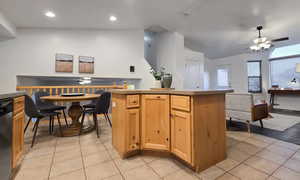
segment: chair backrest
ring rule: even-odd
[[[40,113],[39,113],[37,108],[34,102],[31,97],[30,97],[27,95],[25,95],[25,114],[30,117],[36,117],[40,116]]]
[[[108,113],[108,112],[110,105],[111,97],[111,93],[109,92],[105,92],[103,93],[102,93],[100,97],[97,99],[96,104],[96,108],[95,110],[97,114],[99,114]]]
[[[48,101],[44,101],[40,98],[42,97],[51,95],[47,92],[45,91],[37,91],[39,92],[35,92],[34,95],[35,102],[37,107],[51,105],[53,105],[53,103]]]
[[[95,94],[100,94],[100,95],[104,93],[106,91],[102,90],[98,90],[93,93]],[[92,100],[92,103],[96,104],[97,100],[96,98],[96,100]]]
[[[241,93],[228,93],[230,94],[226,94],[226,110],[242,111],[245,112],[251,112],[254,103],[253,96],[253,95],[249,93],[239,94]]]

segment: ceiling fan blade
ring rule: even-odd
[[[272,42],[277,42],[289,40],[289,37],[283,37],[285,38],[281,38],[272,40]]]

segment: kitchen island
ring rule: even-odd
[[[24,96],[27,94],[24,92],[12,92],[0,91],[0,140],[1,138],[0,147],[0,179],[11,179],[17,171],[23,157],[24,145],[24,133],[23,133],[25,117],[24,108]]]
[[[225,110],[225,94],[234,90],[154,90],[112,90],[112,119],[113,123],[112,132],[112,141],[114,147],[123,158],[145,151],[157,151],[169,153],[180,159],[184,163],[193,169],[198,172],[206,169],[220,162],[226,158],[226,143]]]

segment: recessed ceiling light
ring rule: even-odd
[[[109,20],[112,22],[113,22],[117,21],[117,17],[115,16],[110,16]]]
[[[56,17],[55,13],[54,13],[51,11],[47,11],[45,14],[45,16],[52,18]]]

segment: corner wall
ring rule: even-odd
[[[163,32],[165,33],[160,33],[154,38],[156,38],[157,66],[158,70],[161,67],[165,67],[167,72],[171,73],[173,75],[173,79],[172,86],[173,87],[177,89],[182,89],[184,85],[184,36],[176,32]]]
[[[12,38],[16,37],[16,27],[3,15],[0,11],[0,41],[1,41]]]

